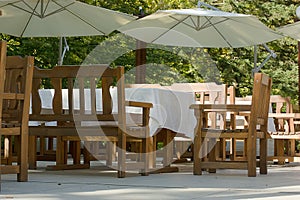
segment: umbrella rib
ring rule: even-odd
[[[66,8],[68,6],[65,6],[65,7],[56,2],[54,2],[58,5],[62,7],[60,8],[63,9],[70,13],[79,19],[87,24],[91,27],[98,31],[104,35],[107,35],[102,31],[100,30],[96,27],[87,21],[82,18],[78,15],[77,15]]]
[[[232,46],[226,39],[223,35],[215,26],[217,24],[222,23],[227,20],[229,20],[229,18],[227,18],[218,22],[214,24],[212,23],[210,19],[214,18],[212,17],[205,17],[207,21],[201,26],[200,25],[199,18],[200,20],[199,16],[197,19],[197,23],[191,18],[191,20],[194,25],[194,27],[184,22],[181,22],[184,24],[189,27],[193,28],[197,31],[210,27],[213,27],[216,31],[231,48]],[[175,19],[176,21],[176,18],[172,18]],[[190,17],[192,16],[188,16]]]
[[[47,17],[57,13],[61,12],[68,9],[66,8],[74,4],[76,2],[72,2],[67,5],[63,6],[59,4],[56,2],[53,3],[58,4],[56,5],[60,6],[60,8],[44,16]],[[46,12],[46,9],[45,10]]]
[[[230,45],[230,44],[223,35],[215,26],[216,25],[219,23],[222,23],[220,22],[214,24],[212,23],[211,22],[211,26],[213,26],[213,27],[219,34],[230,47],[232,47],[232,45]],[[236,22],[238,23],[242,23],[239,21],[234,19],[230,19],[226,17],[226,20],[223,20],[222,22],[227,20],[231,20]],[[248,23],[246,24],[256,29],[259,28],[259,27],[252,25]],[[279,34],[272,30],[272,31],[274,34],[278,34],[279,36]],[[209,18],[208,21],[210,22]]]
[[[194,26],[192,26],[184,22],[182,22],[182,23],[191,28],[196,29],[194,30],[198,31],[202,29],[208,28],[208,27],[212,26],[212,24],[209,19],[214,18],[212,17],[206,17],[207,19],[207,21],[203,24],[200,26],[200,17],[198,16],[197,20],[197,24],[191,17],[191,21],[193,22]],[[222,20],[214,24],[224,23],[223,22],[229,19],[224,19],[226,20]]]
[[[9,3],[5,5],[5,6],[9,5],[16,8],[24,11],[32,15],[34,15],[40,17],[40,15],[36,12],[36,8],[38,4],[38,2],[35,6],[35,8],[33,8],[27,3],[23,0],[20,1],[12,3]],[[15,3],[20,3],[18,2],[23,2],[30,10],[30,11],[26,9],[19,6],[15,5]]]
[[[150,42],[151,43],[155,42],[155,41],[167,33],[175,27],[181,23],[183,23],[183,21],[187,19],[189,16],[186,17],[181,20],[179,20],[173,17],[174,16],[168,16],[171,18],[177,21],[178,22],[169,28],[164,32],[160,34],[160,35]]]
[[[48,0],[46,5],[44,9],[43,10],[43,6],[41,6],[41,14],[44,18],[45,14],[45,13],[48,7],[51,0]]]
[[[186,23],[184,23],[185,25],[195,29],[195,30],[199,31],[201,29],[200,26],[201,22],[200,24],[200,16],[197,16],[197,21],[196,23],[190,15],[191,20],[194,25],[194,27]],[[205,26],[207,22],[206,22],[202,25]]]
[[[174,20],[179,22],[177,23],[181,23],[185,25],[186,25],[186,26],[196,30],[197,31],[201,30],[201,29],[209,27],[211,23],[205,22],[201,27],[199,21],[200,17],[198,15],[198,19],[197,23],[194,21],[191,15],[188,15],[185,19],[181,20],[179,20],[173,16],[170,16],[170,18],[174,19]],[[191,18],[191,20],[194,26],[191,25],[183,21],[187,19],[187,18]],[[228,19],[224,20],[217,23],[222,23],[222,22],[227,20]],[[173,26],[172,28],[174,28]]]
[[[35,6],[35,8],[33,9],[31,14],[25,26],[22,31],[21,35],[20,36],[22,37],[24,33],[27,28],[29,23],[33,16],[36,11],[38,4],[38,2]]]
[[[214,24],[209,20],[211,19],[206,18],[209,23],[216,31],[223,39],[232,49],[232,46],[227,40],[221,32],[217,29],[215,25],[219,23],[222,23],[220,22]],[[225,19],[224,21],[226,21]]]

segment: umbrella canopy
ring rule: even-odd
[[[135,21],[133,21],[119,28],[118,30],[126,34],[144,42],[174,46],[195,47],[230,47],[234,48],[247,46],[251,46],[268,42],[284,37],[279,33],[270,29],[257,19],[255,16],[211,10],[206,10],[199,8],[194,9],[168,10],[162,10],[150,15]]]
[[[278,27],[278,31],[283,33],[285,35],[295,39],[299,41],[300,41],[300,21],[298,22],[284,26],[283,26],[279,28]]]
[[[15,36],[24,37],[41,37],[74,36],[106,35],[117,29],[119,27],[135,19],[133,16],[118,12],[90,5],[73,0],[0,0],[0,32],[3,33]]]

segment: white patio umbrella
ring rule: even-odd
[[[285,35],[295,39],[299,41],[300,41],[300,21],[297,22],[292,24],[289,24],[281,27],[277,29],[278,31],[283,33]]]
[[[0,32],[3,33],[15,36],[24,37],[48,37],[71,36],[107,35],[121,26],[135,19],[133,16],[118,12],[72,0],[0,0],[0,7],[1,14],[0,19]]]
[[[300,70],[300,36],[300,21],[296,22],[292,24],[289,24],[278,28],[278,31],[282,32],[283,34],[292,38],[298,41],[298,70]],[[298,91],[300,95],[300,73],[298,76]],[[297,16],[299,15],[300,7],[298,7],[296,11]],[[298,100],[298,104],[300,107],[300,96],[299,94]]]
[[[206,10],[199,8],[195,8],[193,9],[163,10],[158,11],[155,13],[127,24],[119,28],[118,30],[123,33],[145,42],[172,46],[195,47],[219,48],[224,47],[229,47],[234,48],[261,44],[275,40],[284,36],[279,33],[267,27],[254,16],[242,14],[232,13],[215,10]]]
[[[73,0],[0,0],[0,33],[21,37],[56,37],[79,36],[107,35],[121,26],[137,18],[134,16],[119,12],[87,4]],[[60,52],[62,47],[60,46]]]

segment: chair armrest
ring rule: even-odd
[[[126,101],[126,106],[140,107],[145,108],[153,108],[153,104],[151,103],[144,102],[132,101]]]
[[[270,113],[269,112],[268,117],[270,117],[278,119],[284,119],[297,118],[297,116],[299,117],[299,115],[295,115],[297,114],[295,113]]]
[[[197,109],[202,110],[205,112],[236,112],[251,111],[251,105],[232,104],[192,104],[190,107],[190,109]]]

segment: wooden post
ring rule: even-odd
[[[142,41],[137,40],[136,45],[136,76],[135,83],[140,84],[145,83],[146,73],[146,43]],[[144,17],[145,15],[142,9],[143,8],[140,8],[140,12],[138,16],[140,18]]]
[[[136,49],[136,76],[135,83],[140,84],[145,83],[146,73],[146,43],[138,40],[137,42]]]

